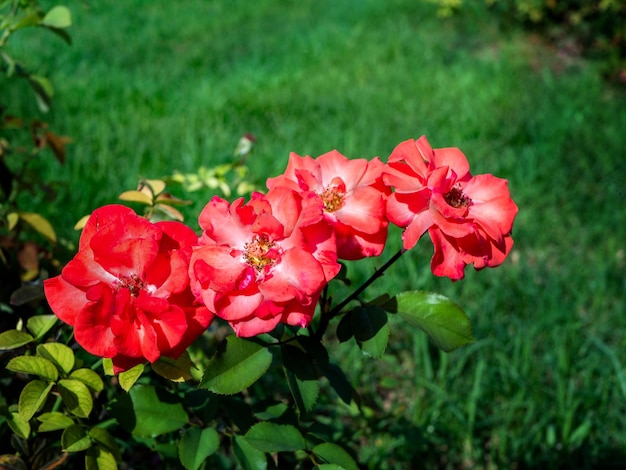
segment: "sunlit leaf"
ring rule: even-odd
[[[260,422],[251,427],[245,434],[246,441],[255,448],[264,452],[286,452],[300,450],[306,448],[306,443],[303,436],[297,428],[291,425],[286,425],[267,422]]]
[[[73,424],[74,424],[74,420],[62,413],[58,412],[48,412],[40,415],[36,418],[41,423],[38,428],[38,432],[46,432],[59,430],[64,429]]]
[[[78,417],[87,418],[93,408],[93,401],[91,393],[85,384],[78,380],[70,379],[62,379],[57,384],[63,403],[70,412]]]
[[[183,382],[192,379],[191,370],[192,364],[188,353],[186,351],[176,360],[164,356],[160,357],[155,363],[151,364],[152,369],[161,376],[175,382]]]
[[[27,439],[30,433],[31,429],[29,422],[22,417],[18,412],[10,412],[7,418],[7,423],[13,432],[18,436],[24,439]]]
[[[111,405],[113,415],[126,430],[139,437],[153,437],[180,429],[188,421],[188,417],[178,397],[161,389],[156,389],[151,386],[139,384],[131,389],[128,394],[121,394],[115,403]]]
[[[48,395],[54,384],[41,380],[34,380],[25,385],[20,395],[18,405],[18,411],[21,417],[26,421],[30,420],[46,401]]]
[[[91,391],[96,393],[102,391],[104,387],[104,384],[101,377],[94,371],[86,368],[83,368],[72,371],[69,378],[80,381],[86,385]]]
[[[72,23],[70,10],[64,6],[55,6],[48,11],[44,17],[40,22],[41,25],[52,28],[60,28],[60,29],[69,27]]]
[[[102,367],[103,365],[103,371],[105,375],[107,375],[111,376],[115,375],[114,372],[112,360],[111,358],[103,358]]]
[[[135,202],[148,205],[152,205],[153,201],[152,197],[140,191],[134,190],[129,190],[131,191],[126,191],[119,195],[119,199],[131,202]]]
[[[7,218],[8,228],[9,232],[13,230],[17,224],[19,220],[19,214],[15,212],[14,212],[7,214]]]
[[[118,378],[121,388],[127,392],[128,392],[142,374],[144,370],[145,365],[141,363],[128,370],[123,372],[119,373]]]
[[[180,221],[184,221],[184,217],[182,213],[175,208],[168,205],[162,204],[156,204],[155,208],[166,215],[170,219]]]
[[[50,314],[48,315],[37,315],[30,317],[27,321],[26,325],[28,330],[38,339],[44,336],[56,323],[58,319],[56,315]]]
[[[99,446],[93,446],[86,451],[85,458],[85,470],[117,470],[118,468],[115,457],[109,450]]]
[[[178,447],[180,461],[187,470],[197,470],[208,457],[216,452],[219,448],[219,436],[216,430],[212,428],[208,428],[202,429],[194,427],[185,432],[181,438]]]
[[[44,358],[35,356],[18,356],[10,360],[6,367],[10,371],[32,375],[36,375],[44,380],[51,381],[56,381],[58,377],[58,370],[52,362]]]
[[[75,359],[72,349],[65,345],[60,343],[51,342],[49,343],[44,343],[37,346],[36,350],[38,355],[50,361],[62,372],[68,375],[74,367]]]
[[[21,212],[19,214],[20,219],[26,222],[38,232],[51,242],[56,243],[57,239],[56,234],[50,222],[39,214],[35,213]]]
[[[78,220],[74,226],[74,229],[77,230],[82,230],[90,217],[90,215],[85,215]]]
[[[155,197],[161,193],[162,193],[166,186],[166,184],[163,180],[149,179],[144,179],[146,180],[141,180],[139,185],[138,190]]]
[[[209,361],[200,386],[218,394],[234,394],[242,391],[258,380],[268,369],[272,360],[272,354],[264,346],[233,336],[228,336],[226,350],[222,353],[218,353]]]
[[[312,451],[317,458],[329,464],[335,464],[346,470],[358,470],[358,465],[348,452],[337,444],[327,442],[315,446]]]
[[[0,333],[0,350],[10,350],[18,348],[27,344],[34,340],[33,336],[25,332],[13,329],[14,330],[8,330]]]
[[[446,297],[436,293],[421,291],[409,291],[398,294],[383,306],[387,311],[397,313],[403,319],[427,333],[435,345],[446,352],[451,351],[474,341],[470,320],[462,309]]]
[[[189,200],[184,200],[171,195],[170,193],[164,192],[165,193],[160,193],[156,199],[156,203],[157,202],[169,205],[184,206],[189,205],[194,202]]]
[[[66,452],[76,452],[88,449],[92,444],[91,440],[80,425],[72,424],[65,429],[61,437],[62,450]]]
[[[265,470],[267,467],[267,459],[264,453],[258,450],[248,443],[245,437],[237,435],[235,435],[232,441],[233,451],[236,459],[238,463],[243,470]]]

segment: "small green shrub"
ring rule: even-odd
[[[559,44],[567,44],[569,53],[584,53],[588,55],[601,55],[608,58],[610,72],[623,80],[626,69],[626,0],[571,0],[567,1],[547,0],[485,0],[485,4],[506,22],[517,22],[538,31],[548,39]],[[461,0],[430,0],[438,5],[440,16],[449,16],[461,8],[469,8],[471,3]]]

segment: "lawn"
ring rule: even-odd
[[[626,193],[626,92],[601,81],[598,64],[567,54],[498,19],[479,6],[442,20],[431,3],[413,0],[269,1],[189,0],[185,2],[101,0],[97,2],[68,1],[74,19],[71,47],[44,32],[14,40],[12,52],[28,56],[30,65],[50,77],[56,88],[52,112],[41,116],[55,132],[72,137],[65,166],[50,157],[37,162],[43,180],[57,182],[54,204],[29,195],[22,205],[51,219],[63,239],[76,243],[75,221],[101,205],[116,202],[119,193],[135,186],[139,177],[158,178],[228,161],[240,136],[249,131],[258,138],[249,163],[251,177],[258,186],[284,169],[290,152],[314,156],[336,149],[353,158],[387,157],[397,143],[426,134],[433,147],[461,147],[476,173],[491,173],[509,180],[512,194],[520,209],[514,230],[515,247],[509,260],[496,270],[470,271],[462,283],[433,278],[428,266],[432,248],[425,239],[372,288],[371,296],[411,289],[432,289],[450,296],[473,318],[475,344],[447,354],[434,350],[423,334],[410,332],[393,320],[388,356],[381,361],[362,357],[353,344],[332,344],[330,353],[344,361],[363,397],[364,409],[332,408],[332,421],[338,428],[338,438],[352,447],[366,468],[534,468],[626,466],[626,298]],[[27,87],[1,98],[15,114],[37,114],[34,100]],[[186,210],[187,222],[196,229],[194,218],[212,195],[209,190],[190,193],[173,186],[174,194],[195,200]],[[378,260],[347,267],[360,279],[382,262]],[[394,230],[386,258],[399,246],[399,232]]]

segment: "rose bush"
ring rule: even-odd
[[[512,225],[518,210],[509,193],[507,181],[490,175],[471,176],[467,159],[458,148],[432,149],[424,137],[398,144],[385,163],[378,158],[350,160],[335,150],[314,158],[291,154],[285,173],[267,180],[268,191],[230,202],[215,195],[200,212],[198,233],[180,222],[148,220],[163,215],[182,220],[182,214],[171,206],[186,203],[166,192],[164,180],[142,180],[137,190],[123,192],[120,199],[147,205],[144,218],[121,204],[97,208],[86,220],[76,253],[59,274],[42,282],[51,312],[73,329],[59,328],[52,341],[43,339],[57,321],[54,315],[36,315],[21,323],[24,327],[0,333],[0,351],[22,349],[5,367],[12,372],[37,376],[22,389],[15,405],[0,408],[0,413],[17,439],[36,441],[28,448],[47,449],[45,433],[62,430],[56,464],[84,450],[86,468],[113,468],[123,459],[121,446],[136,459],[134,452],[144,444],[160,455],[154,462],[172,464],[172,443],[177,442],[174,454],[186,469],[199,469],[217,450],[244,468],[267,468],[270,457],[275,467],[294,468],[332,464],[345,469],[359,468],[350,453],[336,441],[335,431],[324,432],[313,412],[319,398],[329,407],[320,378],[350,407],[360,399],[341,368],[332,363],[324,343],[331,320],[341,317],[332,336],[342,342],[353,340],[365,355],[383,358],[391,332],[389,314],[423,330],[440,350],[451,351],[473,341],[471,322],[461,308],[443,295],[419,290],[383,294],[368,301],[364,291],[427,232],[435,246],[431,264],[433,274],[460,280],[468,263],[479,269],[500,265],[512,250]],[[339,262],[381,255],[386,245],[389,222],[402,228],[403,247],[340,302],[331,282],[342,270],[341,281],[349,287],[348,266]],[[103,399],[95,400],[106,384],[96,371],[102,362],[105,375],[118,374]],[[117,426],[142,444],[118,446]],[[76,354],[63,340],[75,342],[96,358]],[[163,389],[162,377],[175,382],[198,381]],[[25,462],[18,455],[10,457],[16,468]],[[44,458],[35,452],[26,459],[31,463]],[[142,375],[147,365],[158,377]],[[280,369],[280,376],[263,377]]]

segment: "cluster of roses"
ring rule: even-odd
[[[216,195],[204,208],[199,216],[200,238],[188,227],[175,221],[152,223],[122,205],[107,205],[94,211],[83,229],[77,255],[65,267],[59,276],[44,281],[45,293],[52,310],[63,321],[73,326],[77,343],[94,355],[111,358],[116,373],[146,360],[154,363],[161,355],[176,358],[208,327],[215,315],[229,322],[238,336],[248,337],[272,331],[279,323],[304,327],[309,326],[322,290],[339,271],[338,259],[355,260],[383,253],[389,221],[403,228],[403,249],[411,249],[427,231],[435,247],[430,266],[434,274],[457,280],[463,278],[465,265],[473,264],[476,269],[500,265],[512,247],[511,231],[517,207],[509,195],[507,181],[490,175],[471,176],[465,155],[457,148],[432,149],[425,137],[398,144],[385,165],[379,158],[350,160],[334,150],[315,159],[291,154],[285,173],[267,181],[267,194],[254,193],[247,203],[242,198],[230,203]]]

